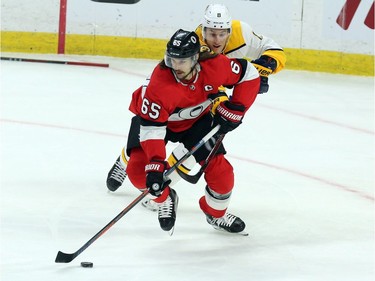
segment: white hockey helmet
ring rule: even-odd
[[[229,11],[225,5],[221,4],[211,4],[206,7],[206,8],[202,24],[202,28],[225,29],[230,29],[231,31],[231,17],[229,13]]]

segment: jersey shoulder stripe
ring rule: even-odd
[[[246,43],[243,34],[241,23],[239,20],[232,20],[232,28],[231,35],[229,39],[228,43],[224,51],[224,54],[228,54],[245,46],[246,46]]]

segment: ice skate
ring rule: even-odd
[[[176,219],[176,215],[178,203],[178,196],[176,192],[176,191],[171,188],[170,189],[170,193],[165,201],[159,204],[158,213],[158,218],[160,225],[161,228],[165,231],[169,231],[169,234],[172,235],[174,230],[174,227]]]
[[[120,161],[120,157],[118,157],[115,163],[109,172],[107,178],[106,184],[108,189],[113,192],[115,191],[121,186],[125,179],[127,175],[125,169],[121,163]]]
[[[249,234],[245,232],[244,231],[244,230],[246,226],[244,222],[238,217],[234,215],[227,213],[222,217],[218,218],[214,217],[206,214],[206,219],[208,223],[212,225],[215,229],[228,232],[231,233],[241,234],[246,236]]]

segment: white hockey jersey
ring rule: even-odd
[[[225,47],[223,51],[223,54],[231,58],[245,58],[249,60],[253,60],[258,58],[263,55],[266,55],[273,58],[277,61],[277,67],[273,73],[277,73],[279,71],[284,68],[286,60],[285,54],[282,48],[272,39],[268,37],[261,35],[255,33],[252,29],[249,24],[238,20],[232,20],[231,26],[232,24],[231,34]],[[195,31],[198,35],[201,41],[201,45],[208,45],[204,42],[202,34],[202,27],[200,24]]]

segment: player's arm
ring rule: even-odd
[[[163,99],[164,95],[158,95],[159,91],[165,91],[156,87],[153,79],[147,79],[145,84],[137,89],[132,96],[132,101],[129,107],[129,110],[141,118],[139,137],[140,143],[149,161],[152,159],[165,160],[166,156],[164,139],[166,134],[167,123],[169,115],[169,113],[166,107],[168,103],[168,99]]]
[[[230,63],[230,71],[228,71],[230,75],[228,75],[230,86],[234,87],[230,101],[231,103],[242,105],[246,111],[248,110],[255,100],[259,89],[260,83],[259,74],[255,67],[251,63],[245,59],[229,59]]]
[[[229,87],[233,87],[232,95],[229,100],[220,103],[216,110],[215,119],[216,122],[221,125],[220,129],[221,133],[226,133],[231,131],[238,127],[242,122],[242,120],[246,112],[254,102],[259,90],[260,84],[259,73],[252,64],[245,59],[229,59],[220,57],[223,64],[220,68],[225,76],[226,74],[226,82],[224,86]]]
[[[169,168],[169,163],[165,160],[166,156],[165,140],[168,118],[169,114],[164,108],[162,100],[155,98],[157,96],[145,90],[145,94],[142,97],[142,101],[140,111],[140,118],[141,116],[139,137],[140,139],[140,144],[148,159],[148,163],[145,167],[146,177],[146,186],[151,194],[155,196],[160,196],[165,188],[170,184],[170,180],[165,180],[164,175],[165,171]]]
[[[256,59],[255,58],[252,62],[259,72],[262,76],[262,74],[267,77],[271,74],[275,74],[281,70],[285,67],[286,60],[286,56],[283,50],[281,49],[269,49],[265,51],[264,51],[260,57]]]
[[[148,159],[148,163],[145,167],[146,179],[146,186],[151,194],[155,196],[160,196],[165,188],[169,185],[171,181],[164,178],[164,173],[169,167],[168,161],[165,161],[166,156],[165,145],[164,140],[166,132],[166,122],[162,123],[142,118],[140,126],[140,144]]]
[[[241,26],[243,35],[246,43],[249,47],[248,51],[246,55],[253,63],[260,73],[261,77],[262,76],[268,77],[269,74],[274,74],[282,70],[285,66],[286,60],[286,56],[282,48],[272,39],[266,36],[256,33],[252,29],[247,23],[241,22]]]
[[[267,50],[267,51],[257,59],[251,61],[251,62],[258,71],[260,76],[261,82],[259,92],[259,94],[267,93],[269,89],[268,78],[269,75],[277,72],[276,70],[278,65],[276,60],[268,55],[266,55],[273,51],[274,50]]]
[[[164,140],[166,133],[166,123],[157,122],[147,119],[141,118],[140,131],[140,136],[139,134],[140,142],[142,148],[146,154],[149,161],[154,160],[159,160],[164,161],[166,157],[165,143]]]

